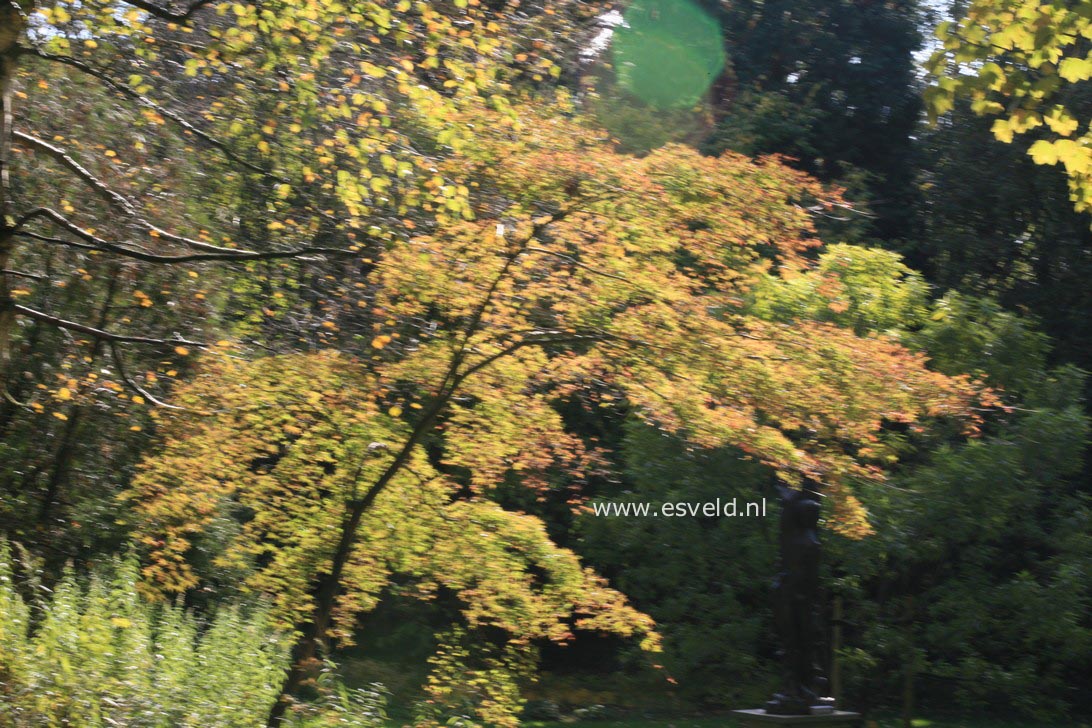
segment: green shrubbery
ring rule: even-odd
[[[223,605],[210,619],[202,620],[179,605],[151,604],[137,593],[138,568],[134,559],[119,560],[81,580],[70,569],[50,592],[25,579],[20,585],[45,596],[40,600],[24,598],[17,587],[11,547],[0,540],[0,725],[22,728],[65,725],[86,728],[121,726],[128,728],[196,728],[261,726],[278,691],[288,660],[288,637],[274,629],[263,606]],[[323,692],[328,693],[315,709],[297,717],[297,725],[373,725],[383,719],[383,701],[378,691],[348,691],[334,681]]]

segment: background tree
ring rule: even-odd
[[[969,99],[973,113],[997,117],[990,128],[1000,141],[1011,142],[1015,136],[1033,132],[1037,135],[1027,152],[1037,164],[1062,165],[1069,179],[1071,199],[1078,210],[1089,211],[1092,200],[1092,159],[1080,96],[1085,90],[1081,83],[1092,77],[1092,60],[1088,56],[1088,41],[1092,36],[1092,21],[1083,3],[1053,5],[1023,2],[984,0],[971,3],[958,20],[943,23],[936,29],[941,45],[926,64],[937,80],[925,94],[933,117],[951,111],[957,99]]]
[[[913,181],[912,138],[921,108],[916,86],[913,54],[919,46],[923,11],[915,1],[881,3],[865,2],[745,2],[718,6],[732,69],[714,92],[714,107],[719,118],[716,136],[709,143],[713,149],[730,148],[746,154],[782,153],[798,160],[795,164],[824,181],[836,181],[850,189],[852,199],[874,215],[864,234],[893,244],[914,236],[916,223],[911,213],[916,193]]]

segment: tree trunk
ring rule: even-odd
[[[77,442],[82,423],[88,410],[83,406],[75,406],[69,411],[67,420],[53,459],[53,465],[39,512],[39,523],[44,529],[49,527],[48,521],[58,500],[61,489],[67,479],[77,452]],[[120,280],[121,268],[115,264],[111,269],[109,281],[103,304],[95,323],[96,327],[100,329],[106,328]],[[88,363],[94,363],[102,353],[103,341],[96,338],[92,343],[88,358]]]
[[[6,393],[10,366],[10,345],[15,321],[12,296],[11,276],[3,271],[7,269],[14,249],[13,204],[11,198],[10,173],[13,114],[12,108],[14,75],[18,49],[16,42],[24,29],[24,16],[18,2],[2,2],[0,6],[0,385]]]
[[[321,664],[319,650],[328,651],[327,637],[345,566],[349,560],[361,520],[378,496],[402,469],[423,437],[431,428],[461,381],[455,373],[459,365],[459,357],[453,363],[436,399],[429,407],[389,466],[359,500],[350,503],[331,562],[330,572],[322,578],[316,591],[314,607],[310,621],[301,629],[301,635],[292,652],[292,662],[279,694],[267,718],[267,728],[277,728],[283,725],[290,698],[309,679],[316,674]]]
[[[907,656],[904,675],[903,688],[902,724],[903,728],[912,728],[915,693],[914,689],[917,667],[917,651],[913,644],[914,624],[914,596],[910,594],[907,598],[907,614],[906,618],[907,630]]]
[[[361,498],[347,503],[348,509],[332,559],[330,572],[318,583],[311,620],[301,629],[301,636],[293,649],[292,662],[279,694],[267,718],[267,728],[278,728],[283,725],[290,697],[319,668],[319,649],[327,646],[327,636],[341,583],[342,575],[351,553],[362,517],[380,494],[401,471],[412,456],[413,451],[431,429],[457,390],[468,377],[529,343],[524,339],[464,369],[468,342],[479,329],[483,316],[498,286],[507,275],[520,254],[548,223],[556,217],[546,222],[537,222],[528,236],[519,247],[511,253],[465,329],[462,347],[452,356],[442,380],[437,387],[435,400],[427,407],[391,463]],[[359,476],[361,463],[352,482]]]
[[[830,664],[830,684],[831,694],[839,704],[842,699],[842,691],[841,668],[839,653],[842,648],[843,638],[843,606],[842,597],[839,595],[834,598],[832,618],[832,630]]]

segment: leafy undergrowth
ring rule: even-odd
[[[738,728],[739,723],[727,716],[669,719],[638,719],[599,721],[527,721],[522,724],[523,728]],[[1046,724],[970,718],[942,718],[935,719],[917,718],[912,721],[913,728],[1049,728],[1087,728],[1088,723],[1078,723],[1066,724],[1054,723]],[[865,728],[900,728],[903,724],[900,718],[890,717],[867,722]]]

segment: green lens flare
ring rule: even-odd
[[[718,22],[690,0],[635,0],[624,13],[624,24],[616,29],[613,41],[613,58],[619,85],[648,104],[661,108],[674,108],[695,105],[720,74],[725,64],[724,42]]]

